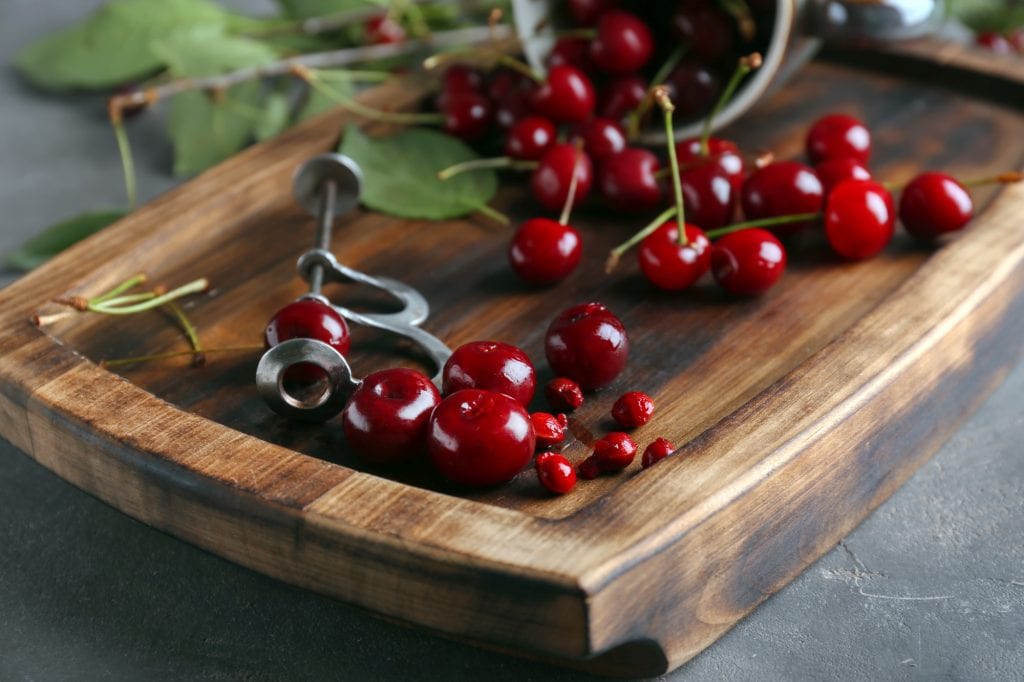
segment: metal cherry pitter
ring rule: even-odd
[[[314,247],[303,254],[297,264],[298,274],[309,283],[309,293],[299,299],[315,299],[329,305],[348,322],[404,337],[424,351],[436,368],[432,381],[439,385],[442,370],[452,351],[444,342],[419,326],[429,317],[429,303],[419,291],[398,280],[372,276],[341,264],[330,250],[332,229],[336,218],[352,210],[359,202],[363,175],[354,160],[341,154],[325,153],[312,158],[297,169],[292,183],[296,201],[317,217],[317,227]],[[330,345],[315,339],[295,338],[270,348],[262,356],[256,369],[256,381],[259,393],[271,409],[287,418],[315,422],[325,421],[340,413],[351,393],[361,384],[361,379],[355,377],[346,358]],[[331,302],[322,293],[323,284],[331,282],[369,286],[388,294],[402,305],[401,311],[389,313],[359,312]],[[288,368],[301,363],[312,363],[323,369],[328,376],[328,386],[318,396],[305,400],[295,397],[286,390],[283,379]]]

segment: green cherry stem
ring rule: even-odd
[[[129,210],[134,210],[137,203],[137,194],[136,177],[132,152],[129,140],[120,111],[116,113],[111,109],[111,122],[122,166],[126,194]]]
[[[508,225],[511,223],[511,219],[506,215],[486,204],[482,204],[475,207],[475,210],[482,214],[503,225]]]
[[[1024,181],[1024,171],[1008,171],[992,175],[957,181],[966,188],[973,188],[997,184],[1011,184]],[[884,188],[891,192],[899,191],[905,188],[908,182],[887,182],[881,183]]]
[[[736,223],[706,232],[705,236],[710,240],[716,239],[731,233],[749,229],[767,227],[814,220],[822,218],[823,213],[800,213],[766,218]]]
[[[175,351],[142,356],[104,360],[100,361],[100,366],[107,368],[134,364],[149,361],[168,359],[190,355],[194,357],[199,353],[195,350]],[[245,352],[260,351],[264,350],[264,346],[260,345],[247,345],[240,346],[213,348],[204,349],[201,353]]]
[[[685,215],[679,166],[675,145],[673,118],[674,107],[664,86],[658,85],[654,91],[654,97],[664,112],[664,120],[666,132],[666,143],[670,163],[674,194],[676,219],[679,226],[678,233],[678,244],[685,247],[688,243],[685,227]]]
[[[439,113],[405,113],[381,110],[366,106],[355,99],[344,94],[327,84],[318,71],[297,65],[293,68],[292,73],[307,82],[313,88],[328,98],[334,100],[351,112],[368,119],[385,123],[392,123],[400,125],[441,125],[444,121],[444,115]]]
[[[659,214],[655,219],[624,242],[612,249],[606,262],[605,267],[606,274],[610,274],[617,266],[620,259],[627,251],[640,242],[660,227],[667,221],[676,216],[677,211],[676,207],[671,207]]]
[[[712,132],[713,122],[732,98],[742,79],[753,70],[759,68],[763,62],[761,54],[756,52],[740,59],[728,83],[705,120],[700,140],[700,147],[701,155],[709,156],[709,142]]]
[[[165,306],[170,312],[172,316],[185,334],[192,348],[193,356],[192,362],[195,367],[206,363],[205,353],[195,327],[183,310],[177,303],[172,301]]]
[[[105,293],[95,297],[89,300],[90,303],[95,304],[103,303],[133,288],[146,282],[147,278],[145,274],[140,273],[127,279]]]
[[[579,165],[583,152],[583,140],[577,139],[575,143],[575,154],[572,175],[566,199],[560,215],[559,222],[563,226],[568,224],[574,204],[578,186],[579,176],[578,171]]]
[[[638,106],[628,114],[627,131],[630,139],[635,138],[639,133],[640,126],[643,119],[649,111],[654,102],[652,89],[664,83],[672,71],[686,54],[688,46],[682,45],[675,49],[661,66],[652,79],[647,93]]]
[[[200,278],[161,295],[129,305],[111,305],[117,299],[113,299],[97,304],[88,304],[87,311],[113,315],[128,315],[153,309],[185,296],[205,291],[210,286],[207,278]]]
[[[473,159],[453,165],[441,170],[437,174],[438,179],[446,181],[462,173],[471,171],[489,169],[535,170],[540,164],[536,161],[520,160],[509,157],[494,157],[492,158]]]

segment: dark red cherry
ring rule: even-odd
[[[691,286],[710,269],[711,245],[701,229],[694,225],[686,224],[687,245],[680,245],[678,239],[678,222],[670,221],[662,225],[642,241],[638,251],[638,261],[644,275],[653,285],[666,290],[680,290]]]
[[[524,75],[510,69],[501,69],[496,72],[487,85],[487,95],[490,99],[492,104],[494,121],[503,128],[511,128],[515,123],[524,118],[530,113],[529,98],[534,86],[534,82]]]
[[[666,84],[670,89],[670,96],[676,107],[679,116],[689,118],[708,113],[717,100],[721,91],[722,85],[716,73],[703,63],[685,61],[674,69],[667,79]]]
[[[539,160],[550,147],[555,143],[556,131],[554,124],[545,118],[534,116],[530,116],[520,120],[512,126],[507,135],[504,151],[506,155],[514,159],[533,160]]]
[[[870,258],[883,250],[894,234],[895,211],[891,195],[882,185],[870,180],[847,180],[838,184],[829,195],[826,203],[824,221],[827,239],[835,252],[846,259],[855,260]]]
[[[496,392],[509,396],[524,406],[529,404],[535,392],[536,378],[534,367],[528,356],[518,347],[500,342],[486,341],[473,341],[465,344],[456,349],[443,367],[442,391],[446,396],[461,390],[472,388]]]
[[[592,480],[597,478],[601,473],[600,468],[594,455],[591,455],[578,465],[578,476],[586,480]]]
[[[545,388],[545,396],[550,406],[557,411],[572,411],[579,408],[584,403],[584,395],[579,385],[571,379],[563,377],[557,377],[549,382]]]
[[[427,426],[431,412],[441,400],[439,392],[429,378],[417,371],[405,368],[393,368],[369,374],[351,396],[342,414],[342,426],[347,442],[359,457],[368,462],[388,465],[417,459],[425,453]]]
[[[574,203],[578,205],[584,201],[589,194],[593,181],[593,166],[587,154],[578,150],[573,144],[554,144],[540,160],[538,168],[533,171],[530,181],[532,194],[539,204],[550,211],[560,211],[566,203],[574,171],[577,177],[577,184]]]
[[[657,156],[648,150],[639,148],[629,148],[603,159],[598,169],[597,184],[599,192],[605,197],[611,207],[619,211],[633,213],[646,212],[660,205],[662,201],[662,190],[656,174],[660,166]]]
[[[584,72],[573,66],[563,65],[550,69],[547,79],[536,87],[531,96],[531,102],[536,113],[556,122],[576,123],[584,121],[592,115],[595,105],[595,93],[592,83]]]
[[[744,183],[741,194],[742,207],[747,220],[753,220],[796,214],[821,212],[823,204],[823,189],[820,181],[812,169],[796,161],[777,161],[769,164],[751,174]],[[809,226],[814,221],[808,221],[780,226],[773,229],[780,234],[790,234]]]
[[[737,195],[729,178],[717,163],[702,163],[680,171],[680,182],[684,201],[687,220],[708,230],[714,229],[727,225],[732,221],[737,201]]]
[[[648,84],[644,78],[635,74],[629,74],[612,78],[601,90],[597,110],[599,116],[616,121],[621,121],[631,112],[636,109],[646,96]]]
[[[646,469],[674,453],[675,449],[674,445],[668,440],[660,436],[646,447],[642,455],[641,462],[642,468]]]
[[[620,320],[602,304],[593,302],[574,306],[565,310],[554,319],[547,330],[545,341],[545,350],[548,363],[557,375],[573,379],[585,390],[597,389],[610,383],[623,371],[628,358],[629,344],[625,328]]]
[[[394,44],[405,42],[406,37],[406,31],[400,24],[392,19],[387,12],[378,16],[372,17],[366,22],[365,27],[366,43],[371,45]]]
[[[447,132],[464,140],[471,141],[478,139],[488,132],[492,119],[492,109],[490,100],[482,95],[469,93],[448,96],[441,111],[444,115],[443,129]]]
[[[571,226],[546,218],[535,218],[525,222],[516,232],[509,247],[508,256],[511,267],[522,280],[534,284],[550,284],[560,281],[569,275],[579,264],[582,252],[582,244],[579,232]]]
[[[541,412],[530,413],[530,418],[535,432],[537,447],[540,449],[550,448],[559,445],[565,440],[566,422],[560,419],[553,414]]]
[[[828,159],[851,158],[865,163],[869,160],[871,152],[871,136],[867,127],[857,118],[844,114],[829,114],[818,119],[809,129],[806,140],[806,153],[812,164],[817,164]]]
[[[711,257],[712,274],[719,285],[732,294],[742,296],[750,296],[762,293],[775,284],[783,274],[786,264],[786,252],[781,243],[770,231],[759,229],[748,229],[725,235],[713,243]]]
[[[703,156],[700,138],[690,138],[682,140],[676,144],[677,157],[682,170],[705,163],[712,163],[718,166],[728,179],[733,188],[734,194],[738,198],[744,179],[744,162],[739,147],[732,141],[711,137],[708,141],[708,156]]]
[[[324,342],[342,354],[348,354],[351,341],[348,326],[342,317],[331,306],[316,299],[302,299],[285,305],[273,315],[264,332],[264,342],[268,349],[288,340],[298,338],[309,338]],[[300,363],[289,368],[286,373],[286,379],[297,383],[311,384],[326,376],[325,372],[319,367],[310,363]]]
[[[483,78],[479,72],[463,65],[456,64],[447,68],[442,77],[441,90],[435,101],[437,109],[443,112],[452,98],[467,95],[480,95],[483,84]]]
[[[653,53],[654,47],[653,37],[650,30],[642,20],[633,14],[617,10],[609,10],[600,15],[597,24],[597,34],[590,44],[590,56],[596,67],[605,73],[620,74],[638,71],[646,65]]]
[[[582,26],[589,26],[595,24],[601,15],[605,12],[618,6],[618,0],[568,0],[567,4],[569,12],[576,23]]]
[[[571,464],[562,454],[547,452],[537,456],[535,463],[535,468],[539,481],[544,488],[555,494],[564,494],[570,491],[575,486],[577,478],[576,473]]]
[[[975,39],[977,44],[997,54],[1003,54],[1008,55],[1013,54],[1017,51],[1014,46],[1004,35],[990,31],[986,31],[977,34]]]
[[[674,34],[681,43],[688,46],[691,54],[703,63],[713,64],[732,53],[735,40],[734,35],[735,22],[716,4],[707,0],[682,0],[672,16],[671,23]]]
[[[637,428],[649,422],[653,416],[655,407],[654,401],[645,393],[638,391],[632,391],[624,394],[617,399],[611,410],[612,417],[621,427],[629,429]]]
[[[442,476],[460,485],[472,487],[490,487],[509,481],[528,464],[535,450],[535,436],[529,415],[522,405],[504,394],[476,389],[466,389],[456,392],[442,400],[432,412],[428,425],[427,444],[429,459]]]
[[[575,134],[583,140],[585,150],[592,161],[598,164],[604,159],[626,149],[627,143],[625,133],[621,125],[612,119],[597,117],[581,124],[575,129]]]
[[[594,442],[593,457],[601,473],[615,473],[624,469],[634,460],[637,450],[637,445],[628,434],[620,432],[613,432]]]
[[[589,74],[595,69],[589,54],[589,41],[584,38],[563,37],[557,40],[547,58],[547,65],[549,69],[559,66],[571,66]]]
[[[848,179],[863,180],[871,180],[870,172],[863,163],[853,158],[841,158],[829,159],[816,165],[814,170],[822,185],[824,195],[827,199],[833,188],[841,182]]]
[[[1015,50],[1020,53],[1024,53],[1024,26],[1019,26],[1010,31],[1011,32],[1007,35],[1007,39]]]
[[[925,172],[914,178],[903,190],[899,205],[899,217],[908,233],[920,239],[930,240],[947,233],[961,230],[973,217],[973,201],[967,188],[950,175],[936,172]]]

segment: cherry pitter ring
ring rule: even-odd
[[[298,275],[309,283],[309,292],[298,300],[315,299],[329,305],[348,322],[404,337],[420,348],[436,368],[433,382],[439,385],[443,366],[452,352],[444,342],[420,327],[429,317],[429,303],[418,290],[398,280],[370,275],[341,264],[330,250],[332,229],[336,218],[349,212],[358,205],[362,183],[362,172],[350,157],[335,153],[325,153],[312,158],[297,169],[293,181],[293,192],[297,201],[317,218],[315,245],[298,259]],[[271,409],[288,418],[314,422],[326,421],[341,411],[352,392],[363,381],[354,375],[346,358],[330,345],[316,339],[294,338],[271,348],[262,355],[256,370],[256,381],[259,393]],[[384,313],[359,312],[333,303],[322,294],[322,287],[329,282],[368,286],[390,295],[402,305],[398,312]],[[319,366],[327,374],[327,388],[315,397],[305,400],[295,397],[284,386],[284,374],[293,365],[309,363]]]

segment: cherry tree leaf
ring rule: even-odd
[[[128,213],[124,210],[103,210],[82,213],[56,224],[29,240],[7,255],[7,264],[17,269],[27,271],[37,267],[68,247],[118,220]]]
[[[291,112],[291,100],[286,91],[274,91],[267,95],[262,104],[261,116],[256,123],[253,132],[256,139],[260,141],[268,139],[275,136],[287,128],[290,122]]]
[[[437,178],[438,172],[454,164],[478,158],[477,154],[461,141],[435,130],[424,128],[409,128],[387,137],[371,138],[354,126],[348,126],[340,146],[340,152],[354,159],[362,169],[364,180],[362,202],[369,208],[401,217],[421,219],[447,219],[471,213],[488,203],[497,191],[497,175],[492,169],[459,174],[445,182]]]
[[[387,0],[277,0],[287,16],[300,19],[326,16],[376,6],[387,8]]]

